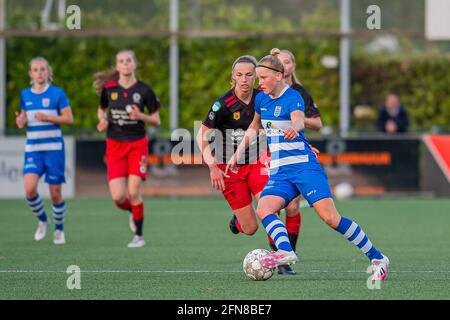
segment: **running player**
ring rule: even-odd
[[[263,266],[270,268],[280,265],[294,263],[299,260],[289,241],[286,228],[276,213],[294,198],[301,194],[316,211],[320,218],[331,227],[343,235],[357,246],[370,260],[372,264],[372,280],[384,280],[387,276],[389,261],[371,242],[360,227],[353,221],[339,214],[334,205],[330,188],[327,177],[304,135],[304,101],[300,94],[295,90],[289,87],[284,80],[284,67],[279,58],[273,55],[267,55],[258,62],[256,71],[262,91],[255,97],[255,116],[235,154],[230,159],[225,170],[225,174],[236,170],[237,159],[256,135],[261,123],[266,131],[268,145],[271,153],[270,170],[270,178],[261,194],[256,213],[262,222],[268,234],[275,241],[278,251],[267,255],[262,261]]]
[[[256,60],[253,56],[244,55],[236,59],[232,66],[232,88],[214,102],[197,135],[197,142],[202,152],[205,161],[209,167],[212,186],[222,193],[233,211],[234,215],[230,223],[230,227],[234,234],[240,232],[251,235],[257,231],[258,223],[252,204],[252,196],[258,199],[268,179],[266,168],[264,164],[265,160],[258,155],[258,144],[254,143],[251,147],[246,149],[245,154],[239,165],[239,172],[224,176],[224,171],[228,160],[239,144],[254,116],[254,99],[259,90],[254,89]],[[215,151],[211,150],[208,138],[213,132],[215,136]]]
[[[29,75],[31,79],[31,86],[21,92],[20,99],[21,113],[16,112],[16,123],[19,128],[27,127],[27,138],[24,156],[24,184],[27,203],[39,220],[38,227],[34,235],[35,241],[40,241],[45,237],[49,220],[46,213],[44,203],[37,190],[38,183],[42,175],[45,174],[45,181],[49,186],[55,229],[53,240],[54,244],[65,244],[64,223],[66,204],[62,196],[62,183],[65,183],[65,159],[64,142],[60,125],[73,125],[73,118],[70,105],[63,89],[52,85],[52,69],[46,59],[41,57],[37,57],[31,60],[29,67]]]
[[[297,78],[295,74],[296,67],[295,56],[288,50],[281,50],[274,48],[270,53],[279,53],[278,57],[282,62],[285,68],[284,79],[289,86],[299,92],[305,103],[305,128],[317,131],[322,128],[322,123],[319,110],[317,106],[310,95]],[[289,239],[294,251],[295,252],[301,225],[301,212],[299,208],[300,200],[300,195],[291,201],[285,208],[286,216],[286,226]],[[289,265],[282,265],[278,267],[278,274],[296,274]],[[272,238],[268,237],[270,246],[273,250],[277,250]],[[315,149],[316,152],[319,152]]]
[[[129,50],[123,50],[116,55],[116,62],[114,70],[97,73],[94,85],[101,98],[97,114],[99,122],[96,129],[101,132],[107,129],[106,150],[106,157],[109,186],[112,198],[115,203],[120,209],[131,212],[132,216],[132,228],[135,233],[134,239],[128,244],[128,248],[137,248],[145,245],[143,234],[144,204],[141,194],[142,181],[146,179],[147,167],[148,145],[145,128],[145,124],[159,126],[160,122],[159,110],[160,104],[152,88],[143,82],[136,79],[135,74],[137,62],[134,52]],[[147,108],[149,116],[143,111]]]

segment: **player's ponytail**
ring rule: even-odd
[[[268,55],[262,58],[258,63],[257,67],[263,67],[271,70],[277,72],[284,74],[285,71],[284,66],[280,59],[278,57],[281,51],[277,48],[273,48],[270,52],[270,55]]]

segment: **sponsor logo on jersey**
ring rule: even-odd
[[[272,128],[272,124],[269,120],[266,124],[266,129],[271,129]]]
[[[233,119],[237,121],[238,120],[240,119],[240,112],[234,112],[233,115]]]
[[[43,98],[42,101],[42,106],[45,107],[49,107],[50,105],[50,99],[48,98]]]
[[[135,103],[139,103],[141,102],[141,98],[142,98],[140,94],[138,93],[134,93],[133,96],[133,102]]]
[[[112,92],[111,95],[111,99],[114,101],[118,99],[118,93],[116,92]]]
[[[212,107],[212,111],[217,112],[221,107],[221,106],[220,102],[216,101],[213,105]]]
[[[281,113],[282,107],[280,106],[276,106],[275,108],[274,115],[275,117],[279,117]]]

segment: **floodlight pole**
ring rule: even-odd
[[[341,36],[340,45],[340,135],[343,137],[347,137],[350,123],[350,38],[345,35]],[[350,32],[350,0],[340,0],[340,30],[343,34]]]
[[[179,96],[179,57],[178,36],[172,34],[170,41],[170,55],[169,59],[170,77],[170,129],[174,130],[178,128]],[[179,17],[179,0],[170,0],[170,31],[173,33],[177,33],[179,29],[178,23]]]
[[[5,41],[5,37],[0,37],[0,136],[3,136],[5,134],[6,118],[6,58]],[[0,0],[0,31],[5,31],[6,9],[6,0]]]

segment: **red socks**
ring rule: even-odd
[[[299,212],[294,216],[286,216],[286,228],[289,234],[296,234],[298,235],[300,231],[301,221],[301,213]]]
[[[131,204],[129,198],[126,198],[124,202],[122,203],[115,202],[116,206],[121,209],[127,211],[131,211]]]

